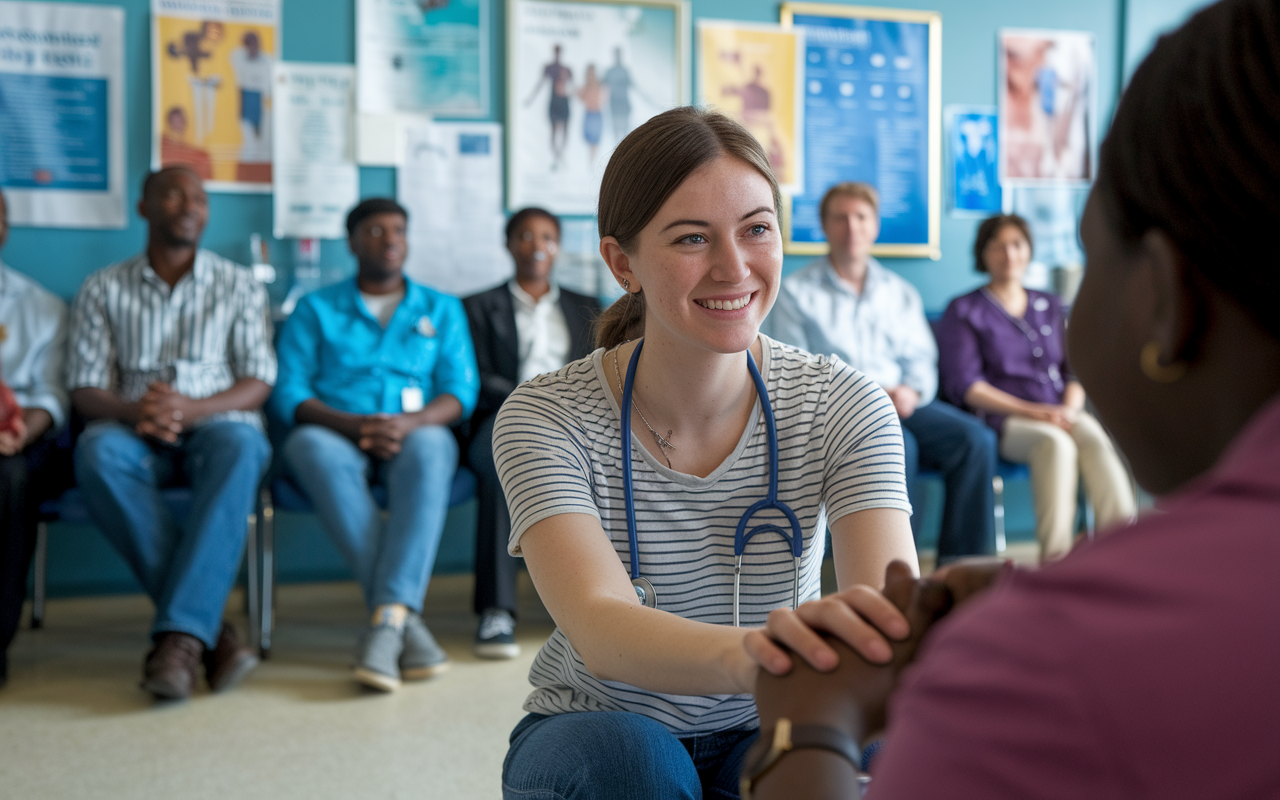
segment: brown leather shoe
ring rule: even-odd
[[[196,671],[206,647],[197,638],[181,632],[167,632],[160,635],[144,661],[144,678],[139,686],[160,699],[173,700],[186,699],[191,695],[197,679]]]
[[[260,663],[255,651],[240,640],[235,629],[231,624],[224,621],[215,649],[204,652],[204,662],[206,677],[212,691],[219,692],[233,687]]]

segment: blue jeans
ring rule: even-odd
[[[247,532],[247,518],[253,509],[255,494],[270,457],[270,446],[261,431],[244,422],[224,421],[203,425],[170,445],[139,437],[132,428],[111,421],[92,425],[80,435],[74,453],[75,476],[97,526],[124,557],[157,607],[152,634],[174,631],[193,635],[209,647],[216,645],[226,600],[237,575]],[[190,485],[193,495],[191,509],[181,521],[175,521],[157,490],[176,485]]]
[[[386,604],[402,604],[417,612],[421,609],[443,529],[458,458],[458,445],[450,429],[442,426],[423,426],[404,438],[401,451],[390,461],[373,458],[336,431],[317,425],[300,425],[289,434],[282,449],[284,461],[294,479],[315,505],[323,526],[343,554],[361,585],[369,609]],[[382,484],[388,493],[388,515],[384,524],[369,484]]]
[[[942,401],[935,401],[916,409],[913,415],[902,421],[907,487],[912,489],[920,467],[941,471],[945,484],[945,502],[938,548],[939,562],[969,555],[987,555],[995,552],[992,480],[996,470],[998,445],[994,431],[975,416]],[[912,519],[913,532],[918,536],[922,514],[914,513]]]
[[[758,729],[734,730],[678,738],[659,723],[638,713],[618,711],[592,711],[547,716],[529,713],[513,730],[503,770],[503,796],[505,800],[668,800],[707,798],[739,798],[738,782],[745,754],[758,735]]]

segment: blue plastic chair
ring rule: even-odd
[[[33,629],[42,628],[45,614],[47,587],[48,523],[57,521],[82,525],[95,525],[80,489],[70,488],[57,499],[48,501],[41,505],[38,514],[37,537],[34,557],[33,598],[31,625]],[[259,580],[262,574],[257,563],[261,550],[259,543],[260,521],[265,517],[270,518],[270,497],[263,490],[258,497],[259,507],[247,517],[248,532],[245,557],[247,561],[247,599],[250,641],[257,641],[261,636],[256,626],[262,615],[260,609],[262,595]],[[161,497],[175,518],[181,519],[188,513],[192,500],[192,491],[184,486],[161,490]]]

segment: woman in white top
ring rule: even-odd
[[[771,611],[819,596],[824,534],[830,525],[837,577],[849,604],[815,604],[811,609],[844,609],[841,618],[798,617],[839,636],[873,661],[890,658],[884,635],[906,635],[905,619],[877,591],[888,563],[896,559],[915,566],[898,419],[885,392],[847,365],[785,346],[758,334],[778,292],[782,265],[778,188],[764,150],[742,126],[714,112],[682,107],[654,117],[619,144],[603,176],[599,207],[601,252],[625,294],[600,319],[595,353],[521,386],[505,401],[494,430],[495,455],[512,517],[510,553],[521,556],[558,627],[533,664],[527,716],[513,732],[503,775],[504,797],[616,798],[736,797],[741,760],[759,728],[751,693],[759,665],[779,674],[791,668],[788,656],[747,631],[763,625]],[[769,493],[771,464],[777,467],[777,499],[794,511],[795,528],[779,509],[756,512],[745,528],[778,525],[750,539],[741,558],[741,588],[735,592],[735,533],[745,512]],[[832,669],[835,656],[798,620],[781,638],[820,669]],[[630,465],[637,544],[634,571],[622,474]],[[626,382],[634,387],[627,420],[619,414]],[[783,534],[798,529],[803,546],[799,559]],[[770,457],[769,407],[776,422],[776,457]],[[623,421],[636,433],[623,449]]]

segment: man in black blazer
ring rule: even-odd
[[[476,580],[474,607],[480,618],[474,648],[478,657],[511,659],[520,652],[513,633],[516,610],[516,559],[506,554],[511,521],[492,455],[493,420],[502,403],[519,383],[588,355],[593,348],[592,325],[601,308],[597,300],[559,287],[550,279],[561,235],[559,218],[541,208],[524,208],[512,216],[506,227],[507,247],[513,257],[517,271],[513,280],[463,300],[470,325],[481,381],[480,397],[470,424],[470,440],[465,450],[469,464],[478,477],[478,517],[475,564]]]

